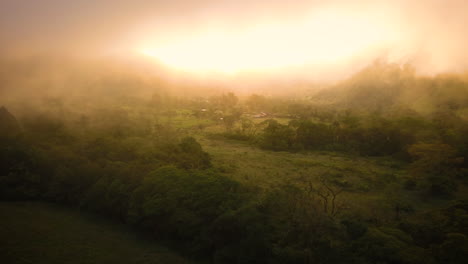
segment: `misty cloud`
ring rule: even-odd
[[[363,56],[359,65],[385,55],[390,59],[400,62],[412,62],[423,73],[431,73],[447,71],[461,71],[467,68],[468,53],[464,50],[468,41],[465,27],[468,23],[468,4],[462,0],[421,0],[405,1],[401,0],[373,1],[365,0],[345,1],[341,0],[327,1],[268,1],[264,0],[242,1],[225,0],[221,1],[207,0],[186,1],[178,0],[164,0],[158,1],[136,0],[131,1],[117,0],[94,1],[90,0],[72,1],[46,0],[4,0],[0,5],[0,33],[2,37],[1,52],[9,55],[56,54],[66,54],[76,56],[88,56],[115,55],[124,56],[145,40],[159,42],[191,36],[214,29],[225,32],[242,30],[265,23],[287,23],[303,17],[317,10],[325,9],[333,15],[345,10],[367,18],[371,21],[386,23],[392,27],[396,33],[392,42],[369,55]]]

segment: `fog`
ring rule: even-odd
[[[468,54],[464,50],[468,41],[464,25],[468,24],[468,4],[462,0],[433,0],[393,1],[387,0],[279,1],[255,0],[251,1],[211,0],[182,1],[110,0],[94,1],[24,0],[5,0],[0,3],[0,52],[3,63],[2,90],[17,90],[26,85],[40,86],[34,78],[53,80],[49,86],[67,86],[62,79],[82,67],[88,75],[112,75],[110,69],[117,67],[128,75],[134,74],[140,78],[164,80],[167,86],[185,86],[184,91],[190,86],[202,86],[209,90],[221,88],[238,91],[281,90],[286,87],[335,82],[347,78],[378,59],[402,65],[408,63],[414,66],[418,74],[431,75],[448,72],[464,72],[467,68]],[[22,81],[24,69],[36,72]],[[4,66],[10,63],[17,67]],[[19,72],[14,71],[19,68],[24,68]]]
[[[391,263],[465,264],[468,250],[468,34],[468,0],[0,0],[0,263],[254,263],[258,264],[293,263],[342,264]],[[177,260],[164,256],[173,251]]]

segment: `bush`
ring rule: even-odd
[[[169,239],[178,241],[192,250],[196,248],[200,251],[209,250],[212,246],[210,240],[205,240],[208,230],[219,217],[228,211],[237,209],[244,203],[245,198],[240,185],[226,177],[218,175],[210,171],[203,171],[189,172],[173,167],[162,167],[150,173],[133,193],[130,203],[129,215],[134,222],[149,230],[158,237],[165,237]]]

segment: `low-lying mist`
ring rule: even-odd
[[[207,100],[211,97],[232,92],[244,100],[253,94],[319,106],[343,109],[359,109],[363,111],[371,111],[386,109],[405,109],[424,114],[428,114],[445,109],[455,110],[464,118],[468,118],[468,73],[449,73],[433,75],[419,75],[413,65],[392,63],[384,60],[376,60],[350,76],[337,81],[315,82],[302,79],[292,79],[255,74],[227,78],[229,79],[196,76],[174,71],[152,62],[137,59],[131,60],[104,59],[98,60],[84,60],[41,57],[19,60],[3,60],[0,75],[0,104],[17,113],[25,111],[33,112],[52,102],[59,102],[65,107],[73,107],[74,111],[83,112],[93,111],[102,106],[114,106],[122,102],[135,100],[149,103],[154,96],[177,98],[181,100]]]
[[[201,100],[232,91],[242,99],[255,93],[268,98],[281,97],[286,100],[305,102],[326,107],[355,108],[370,110],[381,108],[403,108],[422,113],[430,113],[442,108],[456,109],[462,116],[466,116],[467,92],[466,36],[464,29],[468,5],[463,1],[454,0],[448,1],[346,1],[336,0],[323,3],[316,1],[296,1],[292,4],[281,1],[269,1],[257,0],[245,5],[243,1],[193,1],[189,4],[179,1],[111,1],[78,1],[71,7],[59,1],[43,0],[39,1],[5,1],[0,4],[0,31],[3,40],[0,49],[0,105],[4,105],[14,112],[26,109],[33,111],[45,103],[58,100],[65,106],[75,105],[82,110],[123,100],[150,100],[156,95]],[[262,64],[266,68],[248,69]]]

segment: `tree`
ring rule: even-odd
[[[226,94],[224,94],[222,95],[221,100],[222,105],[225,110],[234,108],[237,103],[238,103],[238,99],[236,95],[234,93],[230,92]]]
[[[331,129],[327,125],[323,124],[317,124],[310,121],[298,121],[296,132],[296,142],[302,146],[307,149],[315,149],[322,148],[328,144],[332,142],[333,135]]]
[[[294,141],[294,137],[295,133],[293,129],[288,126],[280,124],[275,119],[270,119],[265,121],[268,124],[264,131],[261,141],[261,146],[265,148],[278,151],[281,150],[289,150],[293,147]]]
[[[331,217],[335,217],[339,211],[340,208],[338,204],[336,199],[338,195],[342,193],[343,189],[333,186],[328,182],[326,178],[320,176],[319,181],[320,185],[314,185],[309,180],[308,185],[308,191],[310,194],[314,194],[320,198],[323,209],[323,212],[327,215]]]
[[[235,124],[235,123],[239,121],[242,115],[242,112],[238,110],[233,110],[235,109],[231,110],[231,113],[223,116],[223,123],[228,131],[231,131]]]
[[[210,98],[210,102],[214,105],[219,109],[223,111],[228,111],[234,108],[238,102],[238,98],[237,97],[234,93],[230,92],[229,93],[220,95],[221,96],[214,96]]]
[[[463,163],[463,158],[458,157],[456,150],[452,147],[450,145],[437,143],[435,144],[419,143],[421,144],[415,144],[409,147],[408,151],[414,160],[410,167],[411,174],[418,179],[424,179],[429,184],[430,192],[435,195],[440,195],[445,196],[450,194],[456,189],[456,185],[453,180],[459,171],[457,165]]]
[[[211,250],[214,246],[211,241],[206,239],[210,228],[220,216],[232,210],[236,210],[244,204],[244,198],[241,194],[242,188],[238,183],[226,177],[216,174],[211,171],[187,171],[171,166],[157,168],[146,176],[139,187],[134,190],[131,198],[129,216],[133,222],[138,224],[158,235],[178,241],[181,245],[185,244],[195,250]]]
[[[260,95],[254,94],[253,94],[249,96],[246,103],[250,110],[253,111],[265,111],[264,108],[266,107],[266,103],[267,101],[265,97]]]
[[[179,144],[180,153],[177,154],[176,158],[180,167],[187,169],[205,169],[211,167],[211,158],[208,153],[204,152],[200,144],[196,140],[195,138],[191,137],[185,137]]]

